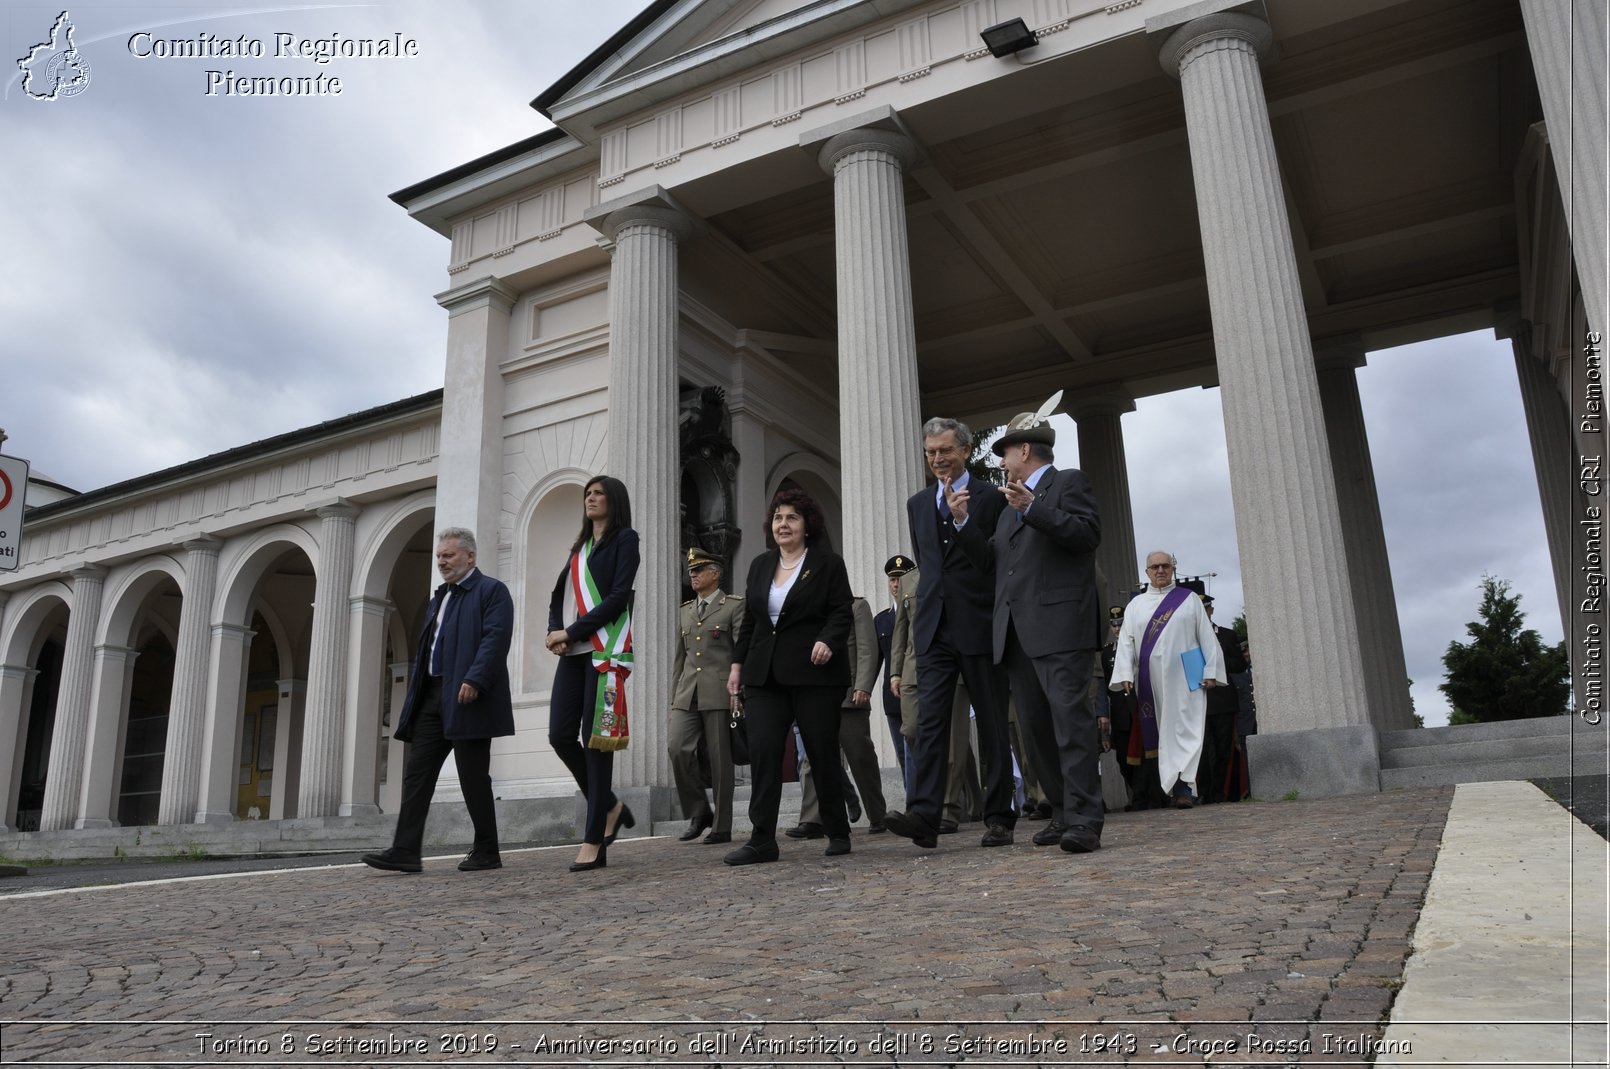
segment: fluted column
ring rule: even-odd
[[[139,650],[109,643],[95,646],[94,672],[84,762],[84,779],[73,828],[114,828],[119,822],[116,816],[118,800],[122,792],[123,756],[119,743],[126,734],[126,723],[133,683],[133,673]]]
[[[1372,724],[1383,730],[1404,730],[1414,726],[1404,649],[1376,485],[1356,376],[1366,357],[1361,337],[1355,334],[1316,341],[1316,369],[1322,403],[1327,440],[1334,469],[1353,604],[1358,625],[1365,680],[1365,695]]]
[[[680,490],[678,413],[679,323],[678,242],[691,235],[692,222],[683,212],[662,203],[637,203],[616,208],[600,219],[600,228],[614,243],[610,284],[609,471],[625,483],[632,498],[634,525],[640,535],[642,555],[632,619],[635,662],[628,698],[633,737],[630,748],[615,758],[615,776],[625,785],[669,784],[669,760],[665,742],[665,713],[672,682],[670,660],[680,588]]]
[[[347,668],[347,708],[343,720],[344,758],[339,816],[376,814],[380,812],[377,794],[377,781],[381,722],[381,687],[390,684],[384,666],[386,622],[392,607],[388,600],[364,596],[350,598],[350,655]]]
[[[1572,552],[1573,518],[1577,513],[1578,492],[1574,476],[1579,471],[1568,409],[1561,398],[1553,375],[1531,352],[1531,325],[1522,321],[1513,332],[1511,341],[1541,501],[1543,523],[1551,561],[1563,634],[1571,635]]]
[[[399,811],[402,794],[402,779],[406,753],[406,744],[391,735],[404,704],[413,662],[392,662],[388,667],[388,685],[390,689],[390,724],[386,729],[385,750],[381,758],[385,763],[386,774],[379,792],[379,805],[382,812],[394,814]]]
[[[21,740],[24,711],[28,710],[38,670],[25,665],[0,664],[0,739]],[[10,793],[12,778],[21,749],[21,745],[0,745],[0,833],[15,829],[15,796]]]
[[[1607,66],[1607,38],[1610,34],[1610,12],[1604,0],[1521,0],[1520,4],[1549,137],[1549,145],[1564,202],[1575,263],[1590,327],[1604,336],[1610,328],[1607,318],[1607,204]]]
[[[340,805],[346,682],[350,620],[349,595],[354,565],[356,509],[343,502],[321,507],[315,511],[321,522],[305,719],[297,813],[301,818],[334,815]]]
[[[1121,595],[1135,586],[1140,570],[1136,544],[1121,414],[1135,410],[1134,400],[1124,391],[1082,393],[1069,407],[1069,413],[1076,422],[1081,469],[1089,479],[1095,494],[1101,523],[1101,541],[1095,557],[1105,576],[1109,603],[1122,606],[1127,601]]]
[[[1339,509],[1285,204],[1259,68],[1259,55],[1272,47],[1272,32],[1263,20],[1233,12],[1194,19],[1171,32],[1160,50],[1163,67],[1181,79],[1220,381],[1244,592],[1257,681],[1261,733],[1368,725],[1359,637],[1345,561]]]
[[[246,690],[249,648],[254,632],[241,624],[216,623],[212,625],[208,659],[206,709],[198,791],[198,807],[193,819],[197,823],[228,823],[235,820],[241,725]]]
[[[474,530],[481,550],[478,555],[487,566],[495,564],[499,542],[503,490],[504,380],[500,365],[508,353],[510,316],[517,294],[496,278],[484,277],[436,296],[449,315],[434,522],[436,529],[459,525]]]
[[[903,176],[917,154],[911,139],[896,130],[860,128],[832,136],[819,151],[819,163],[834,176],[840,450],[843,491],[843,554],[855,594],[873,599],[886,582],[880,566],[893,552],[910,550],[904,511],[905,500],[922,486],[919,390]]]
[[[87,563],[72,571],[73,601],[68,624],[40,825],[40,831],[62,830],[73,826],[82,791],[94,668],[94,636],[101,616],[103,586],[107,569]]]
[[[200,806],[201,765],[206,722],[211,640],[211,616],[216,587],[220,541],[207,535],[183,543],[186,571],[177,642],[164,761],[158,823],[163,825],[193,822]]]
[[[269,820],[278,820],[310,815],[300,810],[298,804],[300,784],[304,778],[305,764],[304,730],[309,689],[307,679],[282,678],[277,682],[278,698],[274,745],[273,790],[270,802]],[[450,761],[446,768],[454,768]]]

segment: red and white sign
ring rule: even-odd
[[[20,561],[21,531],[29,468],[28,460],[0,455],[0,570],[9,571],[18,569]]]

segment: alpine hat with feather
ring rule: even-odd
[[[1008,446],[1024,443],[1039,443],[1055,445],[1055,430],[1049,423],[1050,416],[1062,399],[1063,391],[1058,390],[1036,412],[1016,414],[1006,425],[1004,433],[993,443],[992,450],[998,457],[1003,456]]]

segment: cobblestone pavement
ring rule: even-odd
[[[927,853],[896,837],[856,835],[853,855],[826,860],[822,842],[784,841],[782,862],[732,870],[718,863],[724,848],[657,840],[621,840],[604,871],[569,874],[570,848],[510,853],[502,871],[464,874],[444,859],[412,877],[342,866],[1,899],[0,1064],[412,1064],[771,1064],[848,1061],[864,1064],[1363,1064],[1399,982],[1453,792],[1441,787],[1310,802],[1253,803],[1109,816],[1101,851],[1078,857],[1028,843],[1038,823],[1019,824],[1017,845],[984,851],[974,824]]]

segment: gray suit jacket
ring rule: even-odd
[[[1001,512],[994,535],[995,601],[993,624],[993,651],[997,663],[1004,658],[1007,630],[1010,622],[1025,653],[1032,657],[1073,650],[1098,650],[1102,644],[1104,627],[1095,572],[1094,551],[1100,543],[1100,526],[1093,491],[1087,478],[1077,469],[1058,470],[1053,466],[1043,473],[1035,488],[1033,504],[1021,520],[1010,506]]]
[[[852,681],[843,703],[844,708],[868,711],[872,708],[872,703],[858,706],[853,704],[852,697],[855,690],[862,690],[875,697],[877,693],[877,675],[879,655],[874,619],[868,602],[864,598],[856,597],[852,603],[853,625],[849,644],[848,655],[852,666]]]

